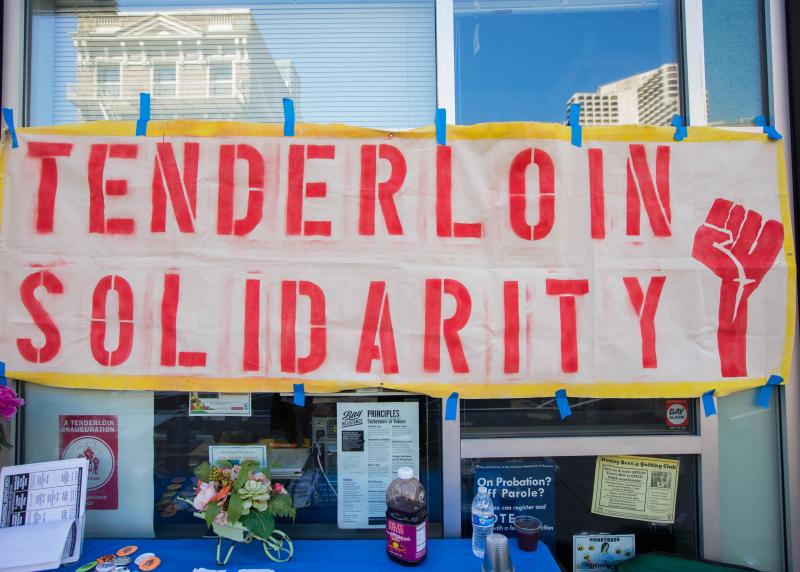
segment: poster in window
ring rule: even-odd
[[[513,538],[517,535],[514,525],[514,517],[520,515],[529,515],[537,518],[543,523],[539,539],[546,544],[551,551],[555,551],[555,467],[554,463],[515,461],[491,463],[478,463],[475,468],[474,487],[473,496],[477,491],[478,487],[485,486],[493,502],[497,519],[493,531]]]
[[[86,458],[88,463],[88,475],[86,508],[90,510],[118,510],[118,417],[114,415],[61,415],[59,419],[59,455],[62,460],[78,458]]]
[[[598,456],[596,466],[592,504],[592,513],[615,517],[656,523],[671,524],[675,519],[675,508],[680,462],[676,460],[658,458],[631,456]]]
[[[688,431],[689,427],[689,402],[685,399],[677,399],[673,400],[667,400],[665,405],[666,409],[666,429],[672,431]]]
[[[616,563],[628,560],[635,556],[635,534],[610,535],[586,534],[573,535],[573,572],[582,572],[588,570],[596,572],[611,572]]]
[[[386,490],[400,467],[411,467],[416,478],[420,476],[419,449],[419,407],[417,402],[379,403],[346,403],[338,402],[337,407],[338,497],[337,520],[339,528],[381,528],[385,526],[386,501]]]

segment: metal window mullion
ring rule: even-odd
[[[608,455],[635,455],[680,454],[697,455],[703,452],[702,436],[667,435],[663,436],[647,435],[645,436],[609,436],[518,438],[508,439],[462,439],[461,444],[461,458],[493,458],[583,456]]]
[[[446,408],[446,399],[442,399],[442,459],[443,523],[444,537],[449,538],[459,538],[461,534],[461,461],[460,408],[457,412],[455,420],[445,420]],[[454,23],[453,0],[435,0],[436,55],[436,106],[446,110],[449,123],[455,123]],[[434,110],[431,110],[431,122],[433,122]]]
[[[22,109],[24,57],[23,57],[25,18],[24,3],[17,0],[3,0],[3,12],[2,35],[0,39],[3,43],[2,80],[2,106],[12,108],[15,112],[15,121],[19,127],[25,124]]]
[[[456,420],[445,420],[447,399],[442,399],[442,474],[443,506],[443,526],[445,538],[460,538],[461,534],[461,449],[460,426],[460,408],[457,407]]]
[[[702,0],[683,0],[683,25],[684,71],[686,94],[685,92],[686,102],[685,109],[688,116],[686,125],[697,126],[707,126],[707,95],[705,73],[703,19]]]
[[[783,520],[786,569],[800,572],[800,549],[797,545],[797,540],[800,536],[800,394],[797,377],[800,348],[796,342],[792,354],[791,379],[786,379],[786,385],[777,393],[781,403],[780,413],[783,477]],[[772,123],[783,136],[783,150],[787,173],[788,200],[796,233],[797,222],[794,209],[797,198],[792,191],[795,174],[791,150],[793,144],[790,117],[791,113],[798,111],[791,109],[787,36],[787,7],[791,5],[781,0],[766,0],[765,5],[766,11],[765,28],[768,99],[768,106]],[[795,320],[795,337],[799,335],[797,318]]]
[[[700,400],[696,400],[696,405],[695,409],[698,414],[702,448],[700,455],[699,477],[700,481],[700,493],[702,554],[705,559],[722,560],[720,470],[719,437],[719,415],[714,415],[707,417],[701,413],[703,409]]]
[[[448,122],[455,124],[455,86],[454,23],[453,0],[436,0],[436,64],[437,106],[446,109]],[[433,121],[433,114],[430,120]]]

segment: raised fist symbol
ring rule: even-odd
[[[713,204],[705,221],[695,234],[692,256],[710,269],[721,279],[717,339],[723,378],[747,376],[746,363],[747,309],[748,298],[758,287],[782,248],[784,233],[782,224],[775,220],[768,220],[762,224],[762,215],[725,199],[717,198]]]

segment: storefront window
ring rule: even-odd
[[[703,0],[703,20],[708,123],[714,125],[752,125],[754,117],[766,113],[766,75],[764,27],[764,6],[762,0]]]
[[[587,532],[612,535],[635,534],[635,549],[638,554],[653,551],[663,551],[694,556],[699,555],[698,482],[698,457],[690,455],[664,455],[657,458],[679,460],[679,465],[674,524],[663,524],[604,516],[592,512],[597,456],[511,459],[461,459],[462,482],[461,503],[462,537],[471,536],[470,510],[476,488],[475,477],[483,465],[512,467],[522,465],[552,468],[554,493],[547,494],[548,484],[542,483],[544,501],[521,498],[512,502],[521,508],[522,513],[531,512],[536,513],[545,525],[552,519],[554,537],[552,541],[547,539],[544,531],[542,537],[546,542],[554,544],[554,555],[564,569],[573,571],[573,540],[573,536]],[[530,511],[528,507],[538,502],[547,502],[546,515],[541,511]],[[525,489],[510,484],[511,489]]]
[[[327,123],[331,122],[389,128],[409,128],[429,124],[436,101],[434,1],[426,0],[344,2],[281,1],[268,3],[203,0],[192,2],[138,0],[75,2],[64,0],[34,0],[31,21],[30,124],[41,125],[108,119],[135,119],[138,115],[138,93],[150,90],[152,81],[157,95],[151,102],[151,119],[199,118],[270,122],[283,122],[282,97],[294,98],[297,121]],[[177,62],[176,79],[151,77],[153,64],[165,60]],[[121,79],[99,73],[99,65],[125,66]],[[98,91],[93,89],[97,71]]]
[[[250,415],[209,415],[201,404],[190,414],[190,393],[113,392],[57,389],[26,383],[25,462],[49,461],[77,448],[97,461],[94,482],[90,479],[87,533],[88,537],[133,536],[168,538],[196,538],[206,533],[205,523],[193,516],[194,508],[179,498],[193,498],[194,467],[209,459],[210,447],[263,446],[273,479],[286,486],[298,511],[295,521],[278,521],[278,526],[293,538],[383,538],[383,529],[341,528],[337,525],[338,480],[337,475],[337,403],[416,403],[419,414],[415,424],[419,434],[419,476],[428,493],[429,533],[433,538],[442,536],[441,400],[413,395],[375,392],[307,397],[305,407],[294,406],[292,396],[270,393],[251,394],[244,402]],[[90,440],[88,427],[103,427],[100,439]],[[213,401],[218,394],[193,394],[200,403]]]
[[[467,400],[461,402],[461,430],[463,438],[489,438],[542,436],[619,435],[696,434],[694,400],[687,399],[574,399],[571,403],[571,416],[562,420],[554,398],[541,399],[523,399]]]
[[[581,124],[588,125],[644,124],[669,125],[674,113],[681,113],[678,9],[676,0],[655,0],[646,2],[556,3],[533,0],[514,2],[475,2],[471,0],[454,0],[455,31],[456,120],[460,125],[490,121],[531,121],[565,122],[569,103],[581,103]]]

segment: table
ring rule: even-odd
[[[139,547],[137,554],[153,552],[163,560],[156,572],[190,572],[196,567],[233,572],[246,568],[272,569],[276,572],[325,571],[361,572],[413,570],[388,560],[385,551],[385,541],[379,540],[294,540],[294,557],[288,563],[274,563],[266,557],[258,543],[238,545],[226,566],[217,567],[215,563],[216,539],[171,540],[135,539],[90,539],[84,541],[81,561],[74,565],[62,566],[60,570],[69,572],[99,556],[114,552],[125,545],[135,545]],[[416,570],[433,571],[481,572],[481,560],[472,556],[470,539],[433,539],[429,541],[427,558]],[[511,556],[516,572],[560,572],[560,568],[545,545],[540,542],[536,551],[531,553],[522,552],[517,547],[515,539],[510,539]],[[131,572],[136,571],[136,567],[131,565]]]

